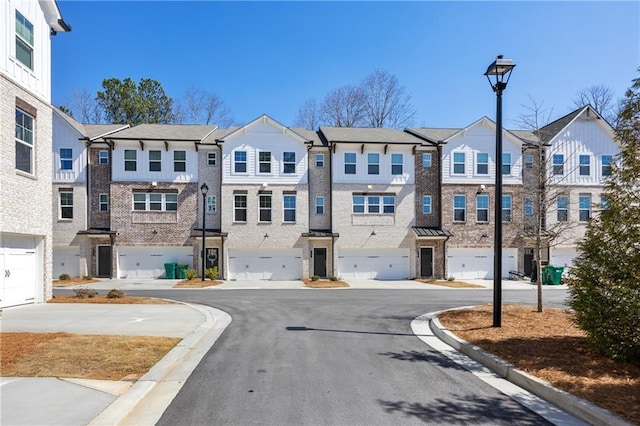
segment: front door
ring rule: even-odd
[[[327,273],[326,256],[327,255],[326,248],[314,248],[313,255],[314,259],[313,263],[314,269],[314,275],[321,277],[326,277]]]
[[[433,276],[433,247],[421,247],[420,252],[421,263],[420,261],[421,268],[421,277],[429,278]]]
[[[524,251],[524,257],[523,261],[524,263],[523,267],[525,276],[532,276],[533,265],[534,255],[534,249],[532,248],[525,248]]]
[[[206,261],[205,265],[207,269],[211,268],[218,267],[218,248],[206,248]]]
[[[97,277],[111,277],[112,251],[111,246],[98,246],[97,249],[98,253],[97,258]]]

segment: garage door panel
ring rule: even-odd
[[[302,258],[300,249],[276,250],[251,250],[229,249],[229,279],[238,281],[257,280],[297,280],[302,278]]]
[[[61,274],[66,273],[73,277],[79,276],[79,256],[79,247],[60,247],[53,249],[53,278],[57,279]]]
[[[448,276],[452,276],[457,279],[493,279],[493,264],[494,260],[493,249],[452,248],[448,250],[447,259],[447,266]],[[506,279],[510,270],[517,270],[517,249],[513,248],[504,248],[502,255],[502,277]]]
[[[193,267],[192,247],[178,246],[180,247],[118,247],[118,266],[120,278],[161,278],[165,276],[164,263],[184,263],[189,265],[189,269]]]
[[[342,249],[338,256],[338,268],[340,277],[344,279],[378,279],[382,280],[401,279],[405,279],[409,278],[409,260],[408,249],[364,249],[360,250],[348,249]]]
[[[35,302],[37,281],[36,273],[37,269],[36,264],[36,250],[10,249],[0,250],[1,264],[3,263],[0,296],[0,307],[6,307],[29,303]]]

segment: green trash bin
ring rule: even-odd
[[[186,273],[187,270],[189,265],[187,264],[177,264],[177,271],[176,278],[179,279],[185,279],[187,278]]]
[[[176,277],[176,264],[172,263],[166,263],[164,264],[165,270],[165,279],[175,279]]]
[[[565,267],[559,266],[555,266],[549,265],[544,268],[543,275],[543,284],[557,285],[561,285],[562,275]]]

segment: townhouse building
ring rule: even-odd
[[[0,308],[15,305],[45,301],[52,297],[52,211],[50,202],[42,202],[52,198],[52,125],[51,86],[51,37],[57,33],[71,31],[70,26],[64,21],[57,4],[54,0],[30,1],[24,0],[0,3],[1,40],[0,47],[0,162],[1,170],[0,193]]]
[[[217,267],[222,280],[293,280],[312,276],[354,279],[461,278],[493,278],[493,252],[495,173],[502,173],[503,278],[511,271],[531,272],[534,240],[530,231],[535,197],[534,172],[544,166],[568,199],[565,209],[559,198],[544,223],[566,220],[577,222],[574,233],[563,236],[570,245],[555,246],[547,239],[543,258],[554,264],[570,264],[576,255],[575,244],[598,196],[617,149],[610,126],[589,107],[582,108],[535,132],[503,130],[503,155],[500,168],[494,156],[496,123],[485,117],[461,129],[413,128],[402,131],[390,129],[321,127],[316,131],[286,127],[266,114],[242,126],[225,129],[195,125],[83,126],[68,119],[61,121],[71,136],[55,144],[54,156],[62,174],[68,157],[81,165],[86,157],[87,172],[55,175],[56,237],[56,267],[62,268],[71,255],[80,258],[73,270],[103,277],[134,278],[163,277],[165,263],[185,263],[200,272],[204,238],[206,268]],[[72,189],[74,202],[86,205],[86,215],[78,206],[78,222],[66,222],[61,217]],[[536,164],[540,145],[550,165]],[[69,141],[82,133],[77,146]]]

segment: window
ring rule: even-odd
[[[296,159],[295,152],[284,152],[283,155],[283,172],[286,174],[294,174],[296,171]]]
[[[614,158],[610,155],[602,155],[601,159],[602,163],[602,176],[607,176],[611,175],[611,168],[612,158]]]
[[[324,197],[320,196],[317,196],[315,200],[316,212],[316,214],[324,214]]]
[[[502,156],[502,166],[501,164],[502,175],[510,175],[511,173],[511,154],[509,153],[503,153]]]
[[[127,171],[136,171],[137,167],[137,152],[134,150],[124,150],[124,170]]]
[[[147,193],[133,192],[133,209],[137,211],[177,211],[178,196],[177,193]]]
[[[283,203],[284,219],[283,217],[284,222],[296,222],[296,195],[283,195]]]
[[[315,157],[315,163],[316,167],[321,168],[325,167],[324,166],[324,154],[316,154]]]
[[[73,219],[73,192],[69,190],[59,191],[60,207],[60,219]]]
[[[525,155],[524,160],[525,165],[525,169],[532,169],[533,167],[534,159],[533,155],[527,154],[529,155]]]
[[[234,154],[234,170],[233,168],[234,173],[246,173],[247,171],[247,155],[246,151],[235,151]]]
[[[99,211],[102,212],[107,212],[109,209],[109,198],[108,194],[99,194]]]
[[[588,194],[579,194],[579,221],[587,221],[591,216],[591,196]]]
[[[159,150],[150,150],[149,153],[149,171],[152,172],[160,172],[161,170],[161,151]]]
[[[559,196],[557,199],[557,222],[564,222],[568,221],[569,212],[568,210],[569,204],[569,200],[568,196]]]
[[[562,154],[554,154],[552,158],[553,164],[553,174],[556,175],[563,175],[564,173],[564,155]]]
[[[356,154],[354,153],[345,153],[344,156],[344,173],[347,174],[356,174]]]
[[[210,166],[215,166],[216,164],[216,153],[214,152],[208,152],[207,155],[207,165]]]
[[[109,162],[109,154],[107,150],[100,150],[98,153],[98,163],[101,164],[108,164]]]
[[[610,204],[609,201],[604,194],[602,195],[601,196],[601,209],[603,210],[607,210],[610,208]]]
[[[512,219],[512,196],[510,195],[504,195],[503,193],[502,200],[502,221],[505,222],[510,222]]]
[[[33,174],[33,161],[34,153],[33,149],[34,141],[34,137],[33,133],[34,129],[34,118],[19,109],[16,109],[15,140],[15,168],[29,174]]]
[[[60,169],[63,170],[72,170],[73,160],[72,149],[68,148],[61,148],[60,151]]]
[[[174,172],[185,172],[186,170],[186,151],[174,151]]]
[[[489,222],[489,194],[480,194],[476,196],[476,218],[477,222]]]
[[[33,70],[33,57],[34,35],[34,31],[33,26],[23,15],[16,11],[16,58],[24,65]]]
[[[270,152],[263,151],[258,153],[259,163],[259,173],[271,173],[271,152]]]
[[[430,196],[423,196],[422,199],[422,213],[425,214],[431,214],[432,212],[432,197]]]
[[[403,154],[392,154],[391,157],[391,164],[392,162],[391,170],[391,174],[394,175],[402,175],[403,173]]]
[[[590,174],[590,156],[588,155],[579,155],[579,175],[582,176],[589,176]]]
[[[524,211],[525,215],[529,216],[533,215],[534,211],[534,207],[533,200],[531,197],[525,197],[524,200]]]
[[[395,212],[395,197],[393,197],[389,196],[389,197],[385,196],[384,198],[383,196],[383,213],[386,214],[394,214]]]
[[[210,214],[215,214],[217,211],[217,200],[215,195],[207,195],[207,213]]]
[[[247,218],[247,195],[234,195],[234,222],[246,222]]]
[[[426,168],[430,168],[432,164],[432,157],[431,153],[423,153],[422,162],[423,167]]]
[[[454,195],[454,222],[464,222],[466,219],[466,195]]]
[[[457,152],[453,153],[453,174],[465,174],[465,153],[460,152]]]
[[[352,210],[354,214],[363,213],[365,212],[365,197],[363,196],[353,196],[352,201],[353,208]]]
[[[380,197],[376,196],[370,196],[366,198],[367,206],[367,213],[373,214],[377,214],[380,213]]]
[[[368,174],[371,175],[378,175],[379,173],[379,154],[377,153],[368,153],[367,155],[368,169]]]
[[[487,153],[477,153],[476,158],[476,174],[480,175],[484,175],[488,174],[488,169],[489,157]]]
[[[269,193],[269,195],[261,194],[263,195],[259,195],[259,222],[271,222],[272,218],[272,197]]]

